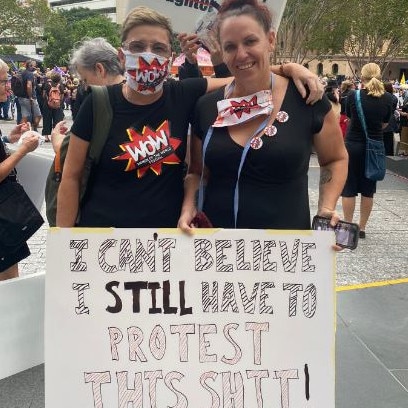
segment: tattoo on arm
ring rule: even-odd
[[[323,169],[321,170],[320,179],[320,185],[323,185],[329,183],[332,179],[332,174],[331,170],[327,169]]]

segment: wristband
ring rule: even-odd
[[[1,138],[2,142],[6,143],[10,143],[10,142],[7,136],[2,136]]]

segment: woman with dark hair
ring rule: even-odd
[[[335,208],[346,177],[347,156],[338,121],[326,96],[312,106],[305,104],[291,79],[271,74],[269,67],[270,58],[275,46],[275,33],[271,28],[272,17],[268,8],[256,0],[227,0],[222,3],[218,17],[218,36],[225,64],[236,79],[225,87],[201,98],[197,105],[192,143],[191,161],[185,183],[185,196],[179,226],[188,233],[195,227],[193,220],[197,212],[195,198],[202,174],[206,184],[203,209],[214,227],[234,228],[289,229],[311,229],[308,190],[308,174],[310,154],[313,146],[317,153],[321,168],[320,189],[318,214],[331,218],[333,226],[338,220]]]
[[[49,78],[43,86],[42,96],[43,98],[43,124],[42,135],[45,136],[45,141],[50,141],[51,134],[53,129],[57,123],[64,119],[63,102],[65,88],[61,82],[61,76],[58,72],[52,71],[46,76]],[[53,99],[52,102],[49,100]]]
[[[212,78],[193,78],[180,81],[167,81],[172,53],[172,31],[169,18],[147,7],[139,6],[132,10],[125,19],[122,29],[122,45],[117,56],[125,70],[126,82],[108,87],[113,114],[110,130],[97,168],[93,173],[85,199],[79,206],[79,189],[88,149],[93,130],[92,98],[87,98],[83,103],[71,130],[71,136],[58,195],[57,226],[64,227],[80,226],[93,227],[176,227],[183,198],[183,175],[188,125],[196,102],[200,96],[225,84],[229,80]],[[315,76],[311,75],[302,66],[290,64],[287,68],[301,74],[303,80],[310,79],[310,85],[316,87]],[[307,105],[301,97],[301,104]],[[79,210],[81,218],[77,222]]]
[[[342,132],[344,138],[346,135],[347,130],[349,122],[349,118],[347,116],[346,111],[346,107],[347,99],[350,94],[355,88],[355,87],[354,83],[350,80],[345,80],[341,83],[340,92],[340,103],[341,107],[340,112],[340,125]]]
[[[398,104],[398,98],[394,95],[393,86],[391,82],[385,82],[384,85],[385,91],[391,95],[392,101],[392,111],[393,113],[390,118],[388,125],[384,128],[383,133],[385,152],[387,156],[394,156],[394,133],[398,133],[398,123],[394,113],[396,112]]]
[[[365,177],[365,168],[366,136],[359,118],[356,102],[356,92],[348,96],[346,109],[347,115],[350,119],[350,123],[346,137],[346,145],[349,156],[348,175],[346,183],[342,193],[342,203],[344,216],[344,220],[352,223],[354,214],[356,202],[356,195],[361,194],[359,227],[360,225],[360,238],[366,238],[365,230],[373,205],[373,197],[376,191],[376,182]],[[374,63],[370,63],[363,66],[361,72],[362,87],[361,91],[361,103],[366,123],[368,133],[372,139],[383,140],[383,130],[388,124],[392,112],[392,98],[390,94],[385,91],[383,83],[381,81],[381,71],[379,66]]]

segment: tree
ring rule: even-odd
[[[315,59],[334,58],[339,55],[347,59],[352,71],[359,70],[366,62],[377,62],[384,71],[390,62],[399,57],[406,57],[408,49],[408,8],[403,6],[400,0],[372,0],[368,1],[358,0],[347,2],[343,0],[288,0],[283,18],[278,33],[278,44],[275,58],[303,63]]]
[[[79,8],[74,8],[67,10],[59,10],[59,13],[67,20],[68,24],[73,24],[79,21],[83,20],[100,15],[100,11],[81,7],[77,7]]]
[[[72,30],[67,21],[61,13],[57,12],[53,12],[51,17],[46,25],[44,29],[44,38],[47,40],[47,44],[44,50],[44,65],[50,67],[55,66],[66,66],[69,61],[69,53],[72,47],[73,42],[71,30]]]
[[[279,29],[277,38],[276,59],[285,60],[301,63],[305,63],[310,56],[311,52],[314,48],[316,35],[320,32],[324,32],[326,28],[323,22],[329,15],[334,16],[340,8],[342,1],[336,0],[288,0],[286,6]],[[328,44],[326,43],[323,49],[326,51]],[[317,56],[314,51],[312,58],[313,59]]]
[[[3,45],[1,46],[0,47],[0,55],[11,55],[16,53],[16,47],[12,45]]]
[[[0,0],[0,8],[1,12],[0,25],[0,37],[9,38],[12,45],[18,40],[29,40],[34,41],[42,35],[42,27],[48,19],[50,15],[50,11],[46,0]]]
[[[369,62],[376,62],[383,70],[387,68],[388,64],[399,57],[406,57],[408,50],[408,25],[407,21],[408,15],[408,8],[403,6],[399,0],[389,0],[385,3],[381,0],[372,0],[369,2],[358,0],[353,5],[352,11],[347,12],[347,19],[344,14],[336,23],[337,26],[342,25],[347,25],[348,29],[348,35],[344,39],[342,52],[346,55],[350,65],[353,63],[356,68],[360,71],[362,66]]]
[[[102,37],[106,39],[109,43],[115,47],[118,47],[120,44],[120,26],[112,21],[107,17],[103,15],[99,15],[75,22],[72,31],[74,43],[80,41],[85,37],[94,38],[98,37]]]
[[[99,14],[93,10],[80,8],[67,11],[59,11],[53,12],[52,16],[45,28],[44,35],[47,41],[47,45],[45,51],[44,65],[49,66],[66,66],[69,64],[70,56],[75,44],[86,38],[104,37],[115,47],[119,46],[120,42],[119,31],[119,25],[113,22],[105,16]]]

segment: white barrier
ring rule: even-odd
[[[54,158],[54,152],[35,151],[30,153],[20,161],[16,167],[19,181],[23,186],[25,190],[37,208],[41,211],[41,208],[44,202],[45,186],[48,173]],[[13,151],[13,146],[10,147]]]
[[[0,380],[43,363],[44,361],[44,309],[45,287],[45,272],[43,272],[0,282]]]

